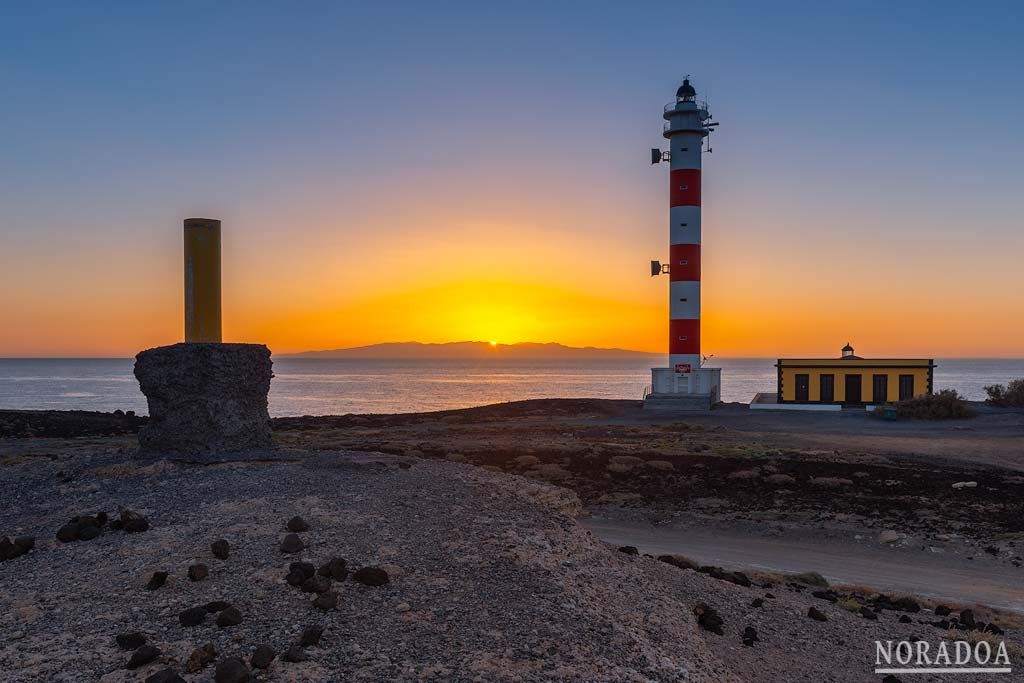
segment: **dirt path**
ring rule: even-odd
[[[683,554],[701,563],[732,569],[753,569],[781,573],[818,572],[834,583],[864,585],[887,591],[902,592],[962,603],[975,602],[1024,613],[1024,585],[1020,570],[967,560],[962,556],[845,543],[758,537],[709,529],[682,529],[594,516],[582,522],[599,538],[617,545],[634,545],[642,552],[653,554]]]

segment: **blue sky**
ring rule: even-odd
[[[855,241],[881,246],[878,264],[901,270],[901,286],[961,270],[990,290],[992,272],[1015,264],[1024,246],[1021,230],[1024,142],[1024,4],[1007,2],[955,3],[177,3],[3,3],[0,25],[0,83],[3,89],[0,197],[7,290],[44,276],[49,293],[96,283],[96,270],[80,270],[80,261],[130,251],[137,265],[107,266],[97,297],[134,287],[152,271],[171,277],[160,256],[180,240],[173,227],[186,215],[209,213],[246,228],[233,255],[260,273],[276,258],[288,273],[306,256],[347,244],[360,261],[443,236],[434,217],[420,225],[405,222],[418,211],[464,217],[511,210],[570,242],[599,243],[639,261],[665,252],[664,179],[646,165],[647,148],[660,144],[660,109],[688,73],[722,124],[705,167],[705,200],[720,266],[757,270],[761,258],[778,262],[754,274],[791,273],[792,285],[835,272],[822,256]],[[959,290],[948,293],[958,307],[972,299]]]

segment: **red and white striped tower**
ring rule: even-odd
[[[701,207],[701,164],[703,139],[709,134],[705,124],[709,116],[707,109],[696,102],[696,91],[686,78],[677,92],[676,102],[666,106],[664,113],[666,121],[663,135],[670,140],[670,321],[669,366],[679,372],[686,372],[700,367],[701,359],[700,351]]]
[[[652,163],[668,158],[670,166],[670,260],[665,266],[652,261],[652,275],[665,271],[670,275],[669,334],[669,369],[654,369],[652,388],[655,393],[697,393],[715,396],[718,390],[718,371],[701,372],[701,167],[704,140],[718,124],[712,122],[706,103],[697,101],[695,90],[687,77],[677,91],[676,99],[665,106],[663,135],[671,142],[668,154],[652,149]]]

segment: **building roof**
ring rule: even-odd
[[[872,368],[907,368],[914,367],[925,368],[934,366],[934,359],[922,358],[848,358],[778,358],[777,367],[831,367],[836,368],[849,367]]]

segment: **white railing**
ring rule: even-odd
[[[676,110],[676,107],[679,102],[678,100],[673,100],[666,104],[665,103],[663,110],[665,114]],[[707,102],[702,100],[695,100],[693,103],[697,105],[697,110],[709,110]]]

